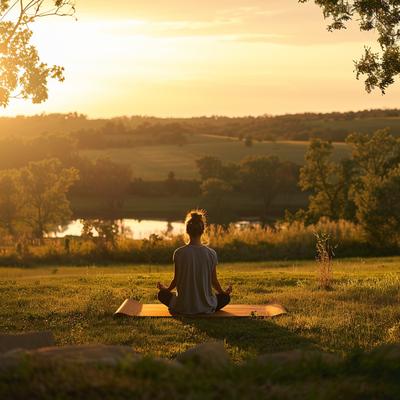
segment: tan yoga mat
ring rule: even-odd
[[[287,313],[287,310],[281,305],[277,304],[255,305],[229,304],[219,311],[209,314],[204,314],[190,315],[193,316],[214,318],[219,317],[272,317]],[[168,317],[179,316],[170,313],[168,309],[165,305],[159,303],[155,304],[144,304],[132,299],[126,299],[113,315],[122,315],[138,317]]]

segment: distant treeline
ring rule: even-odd
[[[17,170],[27,167],[31,163],[36,163],[48,159],[58,159],[62,168],[74,168],[80,177],[74,181],[69,192],[72,197],[90,197],[102,199],[102,207],[111,214],[121,209],[127,196],[160,197],[203,197],[204,203],[218,219],[230,219],[229,202],[223,198],[239,194],[259,200],[267,214],[272,203],[277,196],[290,193],[299,193],[298,183],[299,166],[289,162],[281,162],[277,157],[267,156],[247,158],[240,163],[231,163],[223,164],[221,160],[213,157],[203,157],[193,161],[197,166],[200,179],[183,179],[177,178],[174,171],[166,171],[164,179],[156,181],[145,181],[139,176],[135,176],[129,164],[118,163],[106,158],[90,159],[81,155],[76,141],[67,134],[44,134],[28,138],[10,138],[0,139],[0,178],[2,171]]]
[[[89,119],[84,115],[75,113],[65,114],[55,114],[31,116],[20,116],[13,118],[0,118],[0,137],[33,137],[46,133],[62,133],[70,135],[76,141],[79,148],[84,149],[92,148],[129,147],[144,145],[174,144],[183,145],[188,142],[193,135],[208,134],[233,137],[242,140],[250,139],[271,141],[282,140],[308,140],[315,138],[333,141],[344,141],[347,136],[353,132],[372,133],[375,129],[388,127],[390,133],[396,136],[400,136],[400,109],[393,109],[383,110],[378,109],[352,112],[347,112],[289,114],[277,116],[265,115],[261,116],[233,117],[218,116],[185,118],[160,118],[144,116],[121,117],[109,119]]]

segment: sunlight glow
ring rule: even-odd
[[[208,3],[190,17],[169,14],[163,18],[166,7],[160,7],[158,11],[137,1],[137,9],[124,4],[126,16],[100,13],[105,3],[92,1],[83,5],[77,21],[65,18],[42,21],[35,25],[34,41],[46,63],[64,65],[66,80],[63,84],[50,82],[50,99],[45,104],[33,105],[26,102],[14,101],[0,115],[79,111],[94,117],[133,114],[190,116],[208,114],[249,115],[312,111],[327,111],[396,106],[400,89],[393,87],[384,98],[379,93],[365,94],[362,82],[355,81],[352,61],[361,54],[363,44],[368,44],[372,38],[351,30],[332,34],[327,32],[320,11],[313,4],[301,5],[286,0],[282,2],[271,1],[271,5],[261,6],[256,0],[253,7],[235,2],[236,6],[214,10],[216,6]],[[211,18],[201,15],[207,11]]]

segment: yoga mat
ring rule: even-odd
[[[281,305],[277,304],[255,305],[233,304],[229,304],[219,311],[209,314],[205,314],[187,315],[191,317],[205,317],[209,318],[228,317],[272,317],[287,313],[287,310]],[[179,315],[171,314],[166,306],[160,303],[154,304],[144,304],[132,299],[126,299],[113,315],[123,315],[137,317],[166,317],[181,316]]]

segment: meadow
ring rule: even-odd
[[[173,171],[179,179],[191,179],[198,178],[198,173],[195,162],[199,158],[206,156],[211,156],[219,158],[224,162],[239,162],[247,156],[257,156],[274,155],[285,161],[291,161],[300,165],[304,164],[304,157],[310,142],[284,141],[271,142],[263,141],[254,141],[252,146],[248,147],[241,141],[227,137],[208,135],[194,135],[184,146],[172,145],[163,145],[141,146],[129,148],[119,148],[99,150],[88,150],[80,151],[81,155],[86,156],[94,160],[100,157],[108,157],[115,162],[124,163],[131,165],[134,177],[138,177],[148,180],[155,180],[166,179],[169,171]],[[349,147],[343,143],[335,143],[334,159],[340,159],[349,154]]]
[[[219,266],[220,281],[235,285],[231,303],[253,303],[278,302],[286,306],[290,313],[273,319],[246,318],[229,320],[193,318],[113,318],[112,313],[126,297],[153,303],[157,301],[155,288],[157,281],[167,282],[172,277],[172,265],[135,265],[100,267],[1,268],[0,273],[0,331],[9,333],[36,330],[50,330],[54,333],[57,345],[98,343],[127,345],[145,356],[140,362],[123,363],[115,367],[78,366],[37,364],[27,361],[16,369],[0,371],[0,394],[6,398],[71,398],[75,396],[93,399],[131,397],[144,399],[217,398],[228,396],[233,399],[280,398],[313,398],[317,399],[354,398],[380,398],[395,399],[398,393],[398,347],[386,348],[374,353],[378,346],[394,344],[400,342],[400,258],[378,258],[374,259],[343,259],[334,261],[334,278],[332,290],[319,290],[316,280],[316,264],[311,261],[293,262],[226,263]],[[155,357],[172,359],[198,343],[221,340],[234,363],[221,369],[210,361],[207,369],[192,363],[182,369],[160,363]],[[263,362],[260,355],[295,349],[323,351],[338,356],[337,361],[315,357],[285,364],[278,358],[276,362]]]
[[[250,319],[214,320],[181,318],[157,319],[113,319],[113,313],[124,299],[129,297],[144,302],[156,303],[156,282],[161,281],[167,283],[172,277],[173,268],[169,265],[134,265],[102,267],[92,266],[88,267],[0,268],[0,332],[17,332],[35,330],[50,330],[55,334],[57,345],[97,343],[130,345],[139,352],[147,355],[173,358],[188,348],[209,340],[223,340],[230,355],[237,362],[265,353],[301,348],[313,348],[345,355],[355,349],[369,350],[376,346],[400,340],[400,258],[382,258],[377,259],[344,259],[334,261],[333,289],[329,291],[318,289],[316,278],[316,266],[314,261],[287,261],[248,263],[227,263],[219,265],[219,276],[224,285],[232,283],[234,288],[232,303],[260,304],[268,302],[279,302],[288,308],[289,314],[273,319]]]

